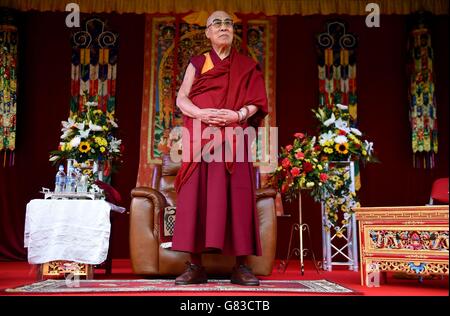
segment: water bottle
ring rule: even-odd
[[[63,165],[61,165],[60,164],[59,169],[56,175],[55,182],[55,187],[54,191],[55,193],[59,193],[64,192],[65,188],[66,178],[66,174],[65,174]]]
[[[69,165],[68,172],[66,179],[66,185],[65,192],[69,193],[73,193],[76,192],[76,186],[77,176],[73,167]]]
[[[88,188],[88,182],[87,175],[83,174],[82,173],[79,179],[79,182],[77,184],[77,189],[76,189],[78,193],[86,193]]]

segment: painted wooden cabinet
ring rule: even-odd
[[[401,272],[423,276],[434,275],[449,275],[449,205],[435,205],[430,206],[382,207],[362,207],[355,209],[359,230],[359,243],[361,274],[361,285],[372,286],[379,280],[379,272]]]

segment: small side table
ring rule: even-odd
[[[57,261],[52,261],[41,264],[38,265],[37,278],[38,281],[42,281],[45,276],[55,277],[64,276],[71,274],[74,276],[84,276],[88,280],[93,279],[94,273],[94,266],[90,264],[81,263],[69,261],[61,260],[55,260]]]
[[[75,276],[83,276],[87,279],[92,279],[94,274],[94,266],[107,261],[110,240],[111,224],[110,220],[111,210],[123,213],[125,209],[114,205],[103,200],[88,200],[34,199],[27,204],[24,245],[28,248],[28,263],[39,265],[37,278],[42,279],[46,276],[56,276],[65,275],[70,273]]]

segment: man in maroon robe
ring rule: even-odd
[[[175,183],[177,194],[177,216],[172,243],[172,250],[189,252],[192,260],[187,263],[186,271],[176,279],[175,284],[207,283],[207,276],[201,262],[201,253],[212,252],[236,256],[236,264],[232,269],[231,282],[243,285],[259,285],[259,281],[246,265],[246,255],[261,255],[261,248],[256,207],[253,163],[247,156],[250,139],[246,138],[237,145],[237,140],[226,137],[224,129],[236,127],[258,127],[261,121],[267,114],[267,100],[263,75],[257,63],[249,57],[240,54],[232,47],[233,35],[233,20],[226,12],[216,11],[207,19],[206,36],[210,39],[212,48],[210,52],[203,55],[193,57],[187,69],[177,97],[177,103],[183,114],[184,126],[189,135],[183,135],[183,161]],[[214,129],[223,135],[225,140],[211,150],[219,150],[221,159],[212,161],[200,156],[209,139],[196,139],[194,130],[197,125],[203,133],[207,129]],[[225,151],[231,146],[235,154],[238,145],[244,145],[244,160],[238,160],[236,153],[231,160],[225,158]]]

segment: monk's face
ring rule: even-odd
[[[231,46],[233,39],[234,31],[232,18],[225,12],[221,11],[216,11],[208,18],[206,32],[206,36],[211,42],[213,46],[217,46],[221,47],[226,46]]]

